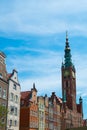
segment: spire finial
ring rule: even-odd
[[[68,31],[66,29],[66,39],[68,39]]]
[[[69,47],[68,36],[68,31],[66,31],[66,48]]]

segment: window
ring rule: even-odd
[[[6,89],[3,89],[3,98],[6,99]]]
[[[68,81],[66,81],[66,87],[68,87]]]
[[[10,106],[10,114],[13,114],[14,112],[14,106]]]
[[[18,103],[18,96],[16,94],[15,98],[15,102]]]
[[[2,97],[2,87],[0,87],[0,97]]]
[[[15,83],[13,86],[13,90],[14,88],[16,91],[17,87]]]
[[[12,120],[10,120],[10,124],[8,125],[12,126]]]
[[[17,120],[14,121],[14,126],[17,126]]]
[[[10,100],[13,101],[14,99],[14,94],[12,92],[10,95]]]
[[[6,123],[5,122],[5,119],[3,117],[2,119],[2,124]]]
[[[17,114],[17,108],[15,106],[14,113],[16,116]]]

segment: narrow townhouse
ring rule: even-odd
[[[56,96],[55,92],[52,92],[52,94],[50,98],[49,99],[49,129],[52,130],[61,130],[61,106],[62,100],[58,97]]]
[[[45,110],[44,97],[43,96],[39,96],[38,99],[38,113],[39,121],[39,125],[37,126],[39,126],[38,130],[45,130]]]
[[[8,92],[8,106],[7,121],[7,130],[19,130],[20,116],[20,93],[21,89],[18,79],[18,72],[14,69],[11,74],[8,74],[8,85],[9,83]]]
[[[20,105],[21,103],[20,112],[20,130],[38,130],[38,111],[37,96],[37,89],[35,88],[35,84],[33,84],[33,88],[29,91],[27,91],[21,92],[21,101]]]

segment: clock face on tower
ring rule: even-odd
[[[72,77],[75,78],[75,74],[72,70]]]
[[[69,72],[70,71],[66,70],[65,69],[64,74],[65,77],[69,76]]]

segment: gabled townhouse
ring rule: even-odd
[[[33,84],[33,88],[29,91],[27,91],[21,92],[21,101],[20,105],[21,103],[20,112],[20,130],[38,130],[38,111],[37,96],[37,89],[35,88],[35,84]]]
[[[46,94],[43,98],[43,96],[38,96],[38,114],[39,112],[38,116],[39,124],[38,129],[41,130],[61,130],[61,108],[62,100],[54,94],[56,93],[54,92],[51,93],[53,94],[49,97],[48,98]]]
[[[8,106],[7,121],[7,130],[19,130],[19,126],[20,116],[20,93],[21,89],[18,78],[18,72],[14,69],[11,74],[8,74],[8,85],[9,83],[8,92]]]
[[[50,98],[49,99],[49,129],[52,130],[61,130],[61,105],[62,101],[61,98],[57,97],[55,93],[56,92],[52,92],[52,94]]]

